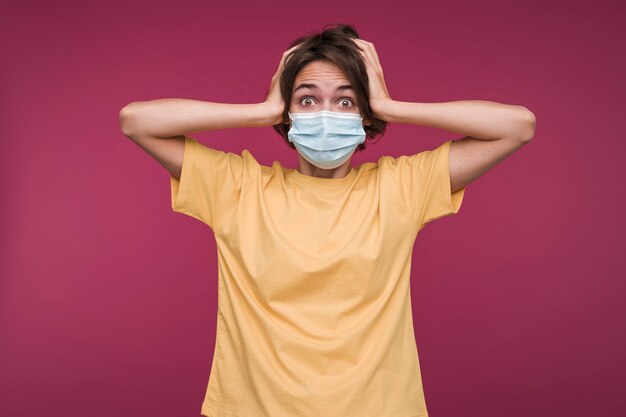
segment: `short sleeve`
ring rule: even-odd
[[[395,170],[401,183],[400,190],[402,196],[407,203],[412,217],[419,230],[427,223],[442,217],[458,213],[464,198],[465,186],[452,194],[449,167],[449,160],[450,146],[454,140],[449,140],[433,150],[428,150],[412,155],[397,157],[394,162]]]
[[[238,204],[243,175],[243,157],[239,155],[210,148],[200,143],[196,139],[185,136],[184,153],[180,180],[170,174],[171,204],[173,211],[185,214],[195,218],[212,228],[235,211]]]

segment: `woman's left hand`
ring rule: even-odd
[[[388,92],[384,79],[381,65],[373,43],[356,38],[352,38],[359,48],[365,61],[369,82],[369,101],[370,107],[377,117],[382,120],[386,120],[384,111],[385,105],[393,101]]]

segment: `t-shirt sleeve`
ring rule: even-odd
[[[412,217],[419,230],[427,223],[442,217],[457,213],[462,203],[465,190],[465,186],[452,194],[449,167],[449,152],[453,140],[449,140],[433,150],[424,151],[413,155],[401,156],[395,160],[397,172],[400,177],[401,187],[401,193],[408,205]]]
[[[196,139],[185,136],[184,153],[180,180],[170,174],[171,204],[173,211],[185,214],[195,218],[212,228],[235,211],[238,203],[242,182],[244,165],[242,156],[210,148],[200,143]]]

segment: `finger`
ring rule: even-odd
[[[366,41],[366,46],[370,59],[374,64],[374,65],[379,72],[382,73],[382,67],[379,60],[377,53],[376,53],[374,45],[371,43],[367,43]]]
[[[366,58],[366,59],[379,74],[382,82],[383,89],[387,95],[389,95],[384,78],[382,67],[381,65],[373,43],[361,40],[362,39],[354,39],[358,44],[363,46],[364,51],[361,52]]]
[[[288,55],[294,50],[302,44],[298,44],[294,46],[283,52],[281,59],[279,63],[279,67],[277,72],[280,73],[284,67]]]
[[[367,46],[364,41],[361,40],[356,38],[351,39],[354,41],[358,48],[360,53],[363,57],[367,64],[373,64],[373,63],[370,58],[368,51]]]
[[[283,62],[287,56],[294,50],[298,48],[302,44],[298,44],[294,46],[287,50],[283,53]]]
[[[382,73],[382,68],[379,61],[376,53],[373,48],[373,44],[367,42],[360,39],[354,39],[357,44],[362,47],[362,52],[367,58],[370,63],[375,70]]]
[[[286,55],[291,51],[299,47],[302,44],[297,44],[293,46],[284,52],[283,55]]]
[[[370,45],[373,57],[374,57],[379,70],[380,70],[382,74],[382,68],[377,52],[373,43],[370,44]]]

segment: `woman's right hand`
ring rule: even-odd
[[[271,110],[273,116],[271,124],[274,125],[284,123],[283,116],[285,105],[280,89],[280,79],[285,63],[286,56],[301,44],[298,44],[283,52],[278,69],[272,78],[269,92],[267,97],[264,102]]]

